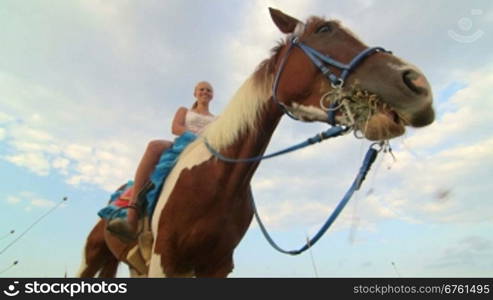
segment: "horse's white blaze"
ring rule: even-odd
[[[293,102],[291,106],[288,107],[289,111],[295,116],[305,121],[323,121],[321,122],[327,121],[328,117],[326,112],[322,109],[318,107],[301,105],[295,102]]]

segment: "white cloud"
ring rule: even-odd
[[[53,201],[47,200],[46,199],[36,198],[37,199],[32,199],[30,202],[31,205],[37,207],[53,207],[57,204]]]
[[[37,153],[24,153],[12,155],[8,155],[4,158],[8,161],[18,166],[24,167],[28,169],[38,175],[45,176],[49,174],[50,170],[50,165],[49,161],[46,156],[41,153]]]
[[[493,208],[491,204],[485,201],[488,197],[488,170],[493,167],[493,136],[487,140],[468,146],[460,146],[441,151],[423,161],[419,162],[420,166],[408,173],[405,179],[407,191],[412,196],[410,200],[415,200],[416,204],[408,203],[408,209],[422,211],[425,217],[438,221],[470,221],[475,219],[480,222],[488,218],[488,214],[475,211],[480,204],[484,209]],[[444,188],[450,190],[451,194],[450,199],[444,202],[439,199],[433,199],[433,192]],[[416,206],[423,204],[423,199],[428,202],[421,208]],[[425,198],[419,199],[420,196]]]
[[[13,121],[14,119],[14,117],[9,115],[4,112],[1,112],[0,110],[0,124],[4,123],[8,123]]]
[[[55,171],[69,178],[68,182],[74,184],[94,184],[108,190],[113,190],[122,183],[133,177],[133,162],[137,160],[137,151],[121,134],[119,130],[114,130],[115,137],[98,139],[92,128],[97,131],[105,123],[101,123],[98,115],[92,117],[99,120],[95,122],[89,122],[87,117],[77,118],[83,114],[71,100],[53,90],[5,73],[0,73],[0,82],[3,98],[18,99],[14,101],[1,102],[7,109],[20,116],[17,120],[9,114],[1,112],[0,117],[0,122],[6,126],[0,128],[0,140],[7,145],[7,151],[3,152],[1,158],[11,163],[24,168],[40,176],[46,176]],[[69,122],[66,128],[59,125]],[[39,102],[44,102],[46,106],[39,106]],[[83,108],[89,110],[100,110],[95,108]],[[63,109],[53,109],[53,106],[58,106]],[[72,111],[72,114],[66,114],[65,111]]]
[[[275,25],[270,16],[268,8],[271,7],[282,10],[284,13],[289,14],[303,22],[307,14],[308,8],[312,5],[312,1],[259,1],[248,2],[248,6],[245,10],[246,13],[242,15],[242,29],[238,35],[232,37],[228,44],[230,48],[229,53],[232,63],[234,71],[232,75],[236,86],[245,80],[254,71],[256,66],[262,61],[270,57],[269,50],[276,46],[276,41],[280,41],[284,36]]]
[[[125,1],[120,1],[118,3],[101,0],[90,0],[88,1],[84,1],[80,2],[80,5],[85,8],[89,11],[95,14],[101,15],[105,18],[111,18],[119,15],[120,13],[119,3],[123,3],[125,3]]]
[[[454,106],[456,110],[445,113],[442,117],[429,127],[424,130],[418,135],[405,139],[404,143],[412,148],[423,149],[443,144],[448,141],[461,141],[470,139],[471,136],[476,136],[486,134],[485,129],[491,126],[489,122],[493,108],[493,101],[488,101],[489,95],[493,94],[493,66],[488,66],[480,70],[468,74],[465,79],[469,85],[458,92],[449,100],[450,104]]]
[[[493,262],[491,256],[491,252],[493,248],[493,244],[491,240],[485,238],[480,236],[466,236],[455,243],[441,250],[437,258],[433,263],[427,265],[426,268],[439,269],[447,269],[458,265],[461,266],[473,267],[477,273],[480,269],[485,270],[490,270],[490,267]]]
[[[8,196],[6,200],[7,203],[12,204],[16,204],[22,201],[21,200],[19,197],[12,196]]]
[[[83,145],[75,144],[69,144],[64,150],[66,156],[71,159],[76,160],[80,160],[89,159],[92,155],[92,151],[93,151],[92,147]]]
[[[100,30],[103,30],[112,40],[111,46],[114,52],[123,59],[133,58],[135,55],[135,50],[139,44],[137,40],[138,36],[135,30],[135,20],[133,17],[132,10],[139,9],[132,6],[131,1],[121,1],[115,2],[99,0],[91,0],[89,1],[82,1],[78,3],[83,10],[88,12],[93,18],[93,22],[101,26]]]
[[[79,175],[76,175],[69,177],[65,182],[68,184],[77,186],[81,184],[81,182],[86,181],[84,177]]]
[[[331,207],[325,204],[318,202],[306,200],[301,206],[299,202],[285,201],[276,202],[275,205],[269,205],[258,213],[263,214],[263,219],[267,225],[274,229],[284,228],[289,224],[290,226],[295,225],[301,226],[306,225],[312,225],[325,217],[327,212],[331,211]]]
[[[62,157],[58,157],[52,160],[52,167],[56,169],[59,169],[60,171],[63,175],[67,175],[67,169],[70,163],[71,162],[67,159]]]
[[[277,178],[262,178],[254,177],[252,180],[252,185],[253,189],[257,191],[269,189],[274,189],[278,187],[282,184],[281,180]]]
[[[54,201],[48,200],[38,196],[36,193],[28,191],[22,191],[15,195],[11,195],[7,197],[7,203],[11,204],[15,204],[22,203],[27,205],[23,208],[27,211],[31,211],[34,208],[55,207],[56,203]]]
[[[29,140],[44,142],[49,142],[53,140],[53,137],[48,133],[42,130],[35,129],[30,127],[20,127],[16,133],[19,135],[21,135],[25,138]],[[37,119],[39,118],[35,118],[35,120]]]
[[[69,137],[58,136],[56,137],[40,129],[35,130],[26,124],[12,126],[8,128],[9,137],[6,141],[10,148],[10,154],[4,154],[3,159],[18,166],[23,167],[40,176],[46,176],[55,170],[67,178],[67,183],[75,185],[86,184],[94,184],[111,191],[132,177],[137,159],[136,151],[122,141],[116,139],[110,140],[100,140],[95,144],[71,143]]]

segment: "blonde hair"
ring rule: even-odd
[[[213,91],[213,88],[211,84],[207,81],[199,81],[195,86],[195,90],[199,85],[204,84],[208,85]]]
[[[205,84],[209,86],[212,91],[213,91],[213,88],[211,84],[207,81],[200,81],[195,85],[194,90],[194,95],[196,91],[198,86],[202,84]],[[198,103],[199,102],[195,101],[192,106],[191,108],[194,109],[197,107]]]

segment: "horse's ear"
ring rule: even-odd
[[[270,14],[272,19],[275,24],[280,30],[282,32],[286,34],[291,33],[293,33],[297,25],[301,22],[295,18],[285,14],[281,11],[276,9],[270,8],[269,7]]]

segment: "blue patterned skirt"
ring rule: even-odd
[[[151,217],[155,207],[165,180],[175,165],[181,153],[189,144],[195,140],[197,136],[193,133],[187,131],[177,138],[175,140],[172,147],[163,152],[150,178],[154,186],[147,194],[145,206],[147,215]],[[124,191],[132,186],[133,182],[129,181],[124,188],[117,191],[110,196],[110,204],[98,212],[98,215],[102,218],[108,219],[112,216],[113,217],[126,217],[128,211],[124,209],[119,210],[114,216],[113,215],[118,208],[113,204],[121,195]]]

